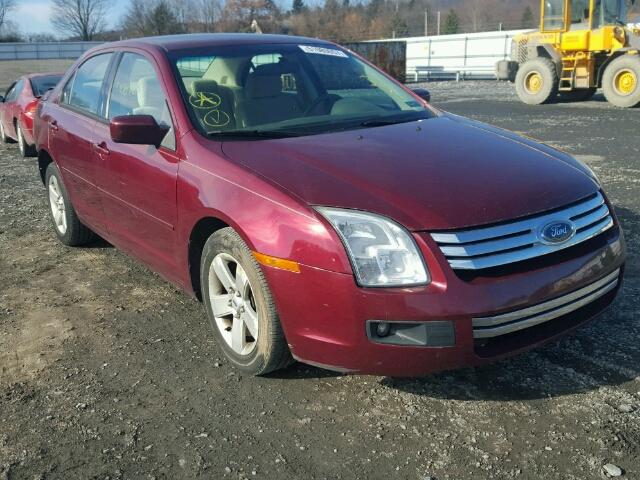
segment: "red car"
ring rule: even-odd
[[[21,77],[9,87],[4,96],[0,96],[0,141],[6,143],[13,140],[18,142],[20,152],[23,157],[36,156],[36,150],[34,145],[33,122],[40,98],[50,89],[54,88],[58,82],[62,78],[62,74],[45,73],[41,74],[32,74]]]
[[[293,359],[338,371],[410,377],[488,362],[537,346],[592,319],[612,302],[621,283],[625,259],[625,243],[613,210],[592,171],[571,156],[509,132],[440,111],[356,55],[332,43],[307,38],[265,35],[224,34],[158,37],[119,42],[96,47],[79,59],[44,103],[39,114],[38,162],[50,203],[55,233],[65,245],[83,245],[97,234],[202,300],[220,346],[232,364],[251,374],[263,374],[288,365]]]

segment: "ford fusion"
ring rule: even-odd
[[[612,208],[592,170],[567,154],[509,132],[437,110],[426,101],[427,91],[410,91],[355,54],[332,43],[300,37],[226,34],[147,38],[101,45],[80,58],[42,104],[37,119],[39,169],[46,188],[55,232],[64,245],[83,245],[99,235],[202,301],[216,339],[232,365],[257,376],[284,367],[295,360],[338,371],[397,376],[413,376],[489,362],[539,345],[574,329],[598,315],[613,301],[621,283],[625,257],[624,239]]]

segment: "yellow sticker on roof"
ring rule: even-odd
[[[300,49],[307,53],[314,54],[326,55],[338,57],[348,58],[348,55],[342,51],[337,49],[305,45],[299,45]]]

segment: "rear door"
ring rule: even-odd
[[[50,152],[58,165],[75,209],[82,220],[94,229],[102,230],[104,221],[100,193],[96,184],[96,158],[93,146],[97,144],[95,130],[96,124],[104,118],[100,115],[103,110],[102,92],[106,75],[113,57],[113,53],[103,53],[91,57],[82,63],[65,85],[57,104],[53,104],[48,122]]]
[[[176,198],[176,188],[178,165],[175,134],[163,82],[153,59],[138,53],[124,52],[120,59],[108,94],[107,119],[125,115],[152,115],[158,123],[167,125],[170,129],[159,148],[152,146],[115,143],[111,139],[107,122],[96,125],[96,132],[99,139],[97,153],[100,172],[97,179],[99,187],[103,192],[103,205],[110,237],[122,248],[133,253],[155,269],[170,277],[175,272],[176,252],[175,228],[177,215]]]

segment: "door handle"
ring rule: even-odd
[[[96,152],[101,155],[108,155],[110,154],[110,150],[106,147],[106,142],[102,142],[93,144],[93,147]]]
[[[56,120],[53,120],[49,122],[49,126],[52,131],[58,131],[58,125]]]

